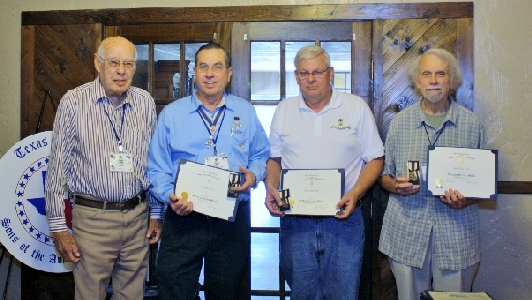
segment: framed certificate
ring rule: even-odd
[[[427,186],[427,195],[444,195],[444,191],[449,189],[458,190],[463,196],[471,198],[496,199],[497,195],[498,151],[494,150],[477,149],[430,146],[428,151]]]
[[[211,166],[204,165],[183,159],[181,159],[178,173],[177,173],[174,193],[179,197],[186,199],[194,203],[194,211],[210,216],[232,221],[236,213],[238,193],[232,192],[230,188],[234,186],[238,186],[240,179],[239,173],[235,173],[227,170],[221,169]]]
[[[288,209],[283,209],[285,214],[304,215],[310,215],[333,216],[337,214],[336,204],[340,201],[344,193],[345,179],[345,169],[339,169],[303,170],[295,170],[283,170],[281,180],[282,198],[289,203]]]

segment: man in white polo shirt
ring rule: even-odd
[[[270,132],[270,157],[267,163],[267,172],[266,183],[267,191],[265,205],[273,216],[282,216],[280,240],[281,251],[280,258],[281,269],[291,289],[291,298],[296,299],[357,299],[364,242],[364,227],[359,200],[376,181],[382,171],[384,150],[371,110],[361,97],[336,91],[331,83],[335,71],[330,65],[330,56],[320,46],[307,46],[299,50],[294,60],[296,79],[300,88],[300,96],[285,99],[278,106],[272,120]],[[280,173],[282,169],[345,169],[345,192],[336,204],[336,209],[343,209],[343,214],[334,216],[283,215],[279,208],[283,203],[279,196]]]

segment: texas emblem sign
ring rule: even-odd
[[[49,229],[46,217],[44,189],[51,145],[52,131],[47,131],[30,136],[15,144],[0,160],[0,187],[4,194],[0,199],[0,241],[14,257],[23,263],[33,268],[49,272],[67,272],[72,270],[72,264],[64,261],[56,250]],[[67,225],[71,226],[71,201],[65,197],[65,211],[67,219]]]

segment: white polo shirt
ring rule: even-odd
[[[317,113],[310,109],[305,103],[301,95],[285,99],[278,105],[271,123],[270,134],[270,157],[282,157],[282,169],[345,169],[345,192],[353,188],[365,163],[384,155],[383,144],[378,132],[372,112],[363,99],[355,95],[338,92],[333,88],[330,102],[321,112]]]

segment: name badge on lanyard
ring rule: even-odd
[[[133,165],[132,154],[127,152],[128,151],[123,151],[118,153],[114,152],[111,152],[109,162],[110,160],[110,171],[113,172],[133,172]]]
[[[123,144],[121,138],[114,125],[114,124],[104,107],[104,110],[107,116],[118,144],[119,152],[109,152],[110,172],[133,172],[133,159],[132,154],[128,151],[123,149]],[[122,114],[120,128],[120,133],[121,135],[124,122],[125,114],[125,104],[122,108]]]

